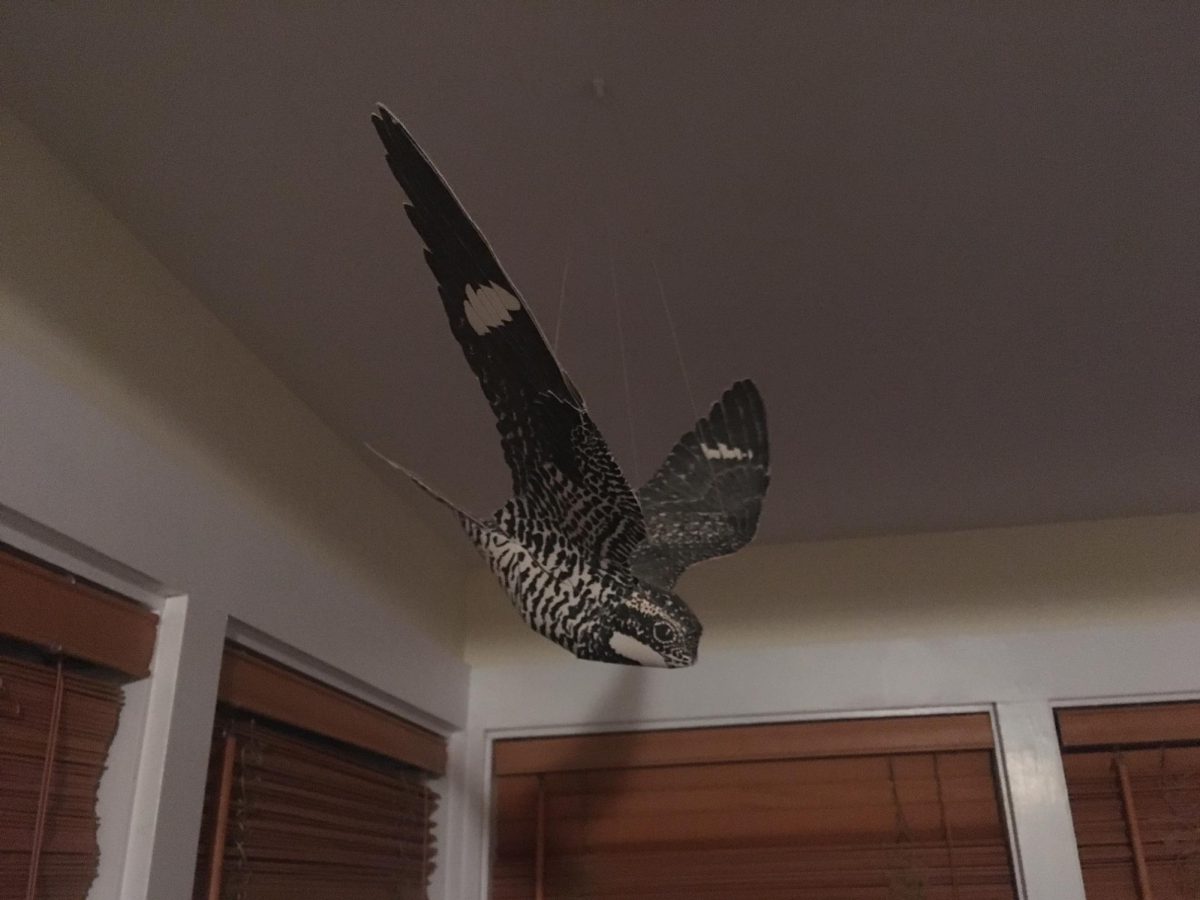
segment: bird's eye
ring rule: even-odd
[[[660,621],[653,626],[653,634],[656,640],[663,643],[667,643],[673,640],[675,635],[674,629],[669,625]]]

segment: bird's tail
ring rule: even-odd
[[[385,455],[370,444],[364,442],[364,446],[373,454],[393,469],[405,475],[428,495],[452,511],[458,519],[463,528],[474,541],[481,531],[488,530],[486,525],[461,509],[442,494],[427,484],[417,475]]]

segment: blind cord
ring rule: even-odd
[[[45,759],[43,768],[33,835],[29,873],[25,896],[26,900],[36,900],[36,892],[48,814],[49,796],[57,750],[58,736],[64,698],[65,680],[64,675],[63,660],[61,653],[57,658],[55,688],[48,733]]]
[[[423,811],[423,819],[426,824],[423,836],[422,847],[421,872],[421,887],[419,893],[421,897],[426,897],[430,878],[430,852],[429,843],[431,827],[429,823],[430,817],[430,795],[427,785],[421,784]]]
[[[211,846],[208,895],[208,900],[219,900],[223,887],[223,871],[232,798],[235,764],[239,750],[237,737],[231,730],[227,729],[222,746],[222,765],[218,793],[216,820]]]
[[[1130,776],[1122,753],[1118,752],[1116,756],[1115,765],[1123,803],[1127,831],[1133,854],[1134,868],[1137,881],[1139,900],[1153,900],[1153,893],[1150,883],[1149,875]]]
[[[545,845],[546,803],[545,774],[539,774],[537,778],[537,805],[535,863],[535,900],[544,900],[545,892],[544,884],[545,874]]]
[[[252,749],[257,753],[255,764],[261,764],[261,751],[257,738],[257,720],[251,717],[248,724],[249,735],[238,742],[239,770],[238,776],[239,800],[236,825],[238,833],[236,840],[236,848],[238,852],[238,898],[243,897],[253,874],[249,861],[244,842],[246,827],[246,818],[251,814],[250,809],[251,805],[246,783],[247,757]]]
[[[952,890],[952,900],[960,900],[960,895],[958,875],[955,863],[955,850],[949,816],[947,811],[943,788],[943,784],[940,766],[940,754],[934,753],[933,758],[936,790],[940,813],[941,823],[945,838]]]

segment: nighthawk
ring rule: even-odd
[[[425,258],[436,279],[451,328],[496,417],[505,459],[512,473],[513,497],[488,520],[471,516],[410,477],[453,510],[528,625],[584,660],[673,668],[694,664],[702,628],[698,618],[672,590],[681,573],[692,564],[738,550],[753,538],[769,478],[765,407],[751,381],[736,382],[676,445],[660,468],[636,494],[631,490],[577,391],[558,363],[529,310],[484,239],[430,161],[392,114],[381,105],[372,119],[387,152],[387,160],[406,196],[406,212],[425,245]]]

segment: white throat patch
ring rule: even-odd
[[[645,666],[664,668],[668,667],[665,659],[655,650],[638,640],[624,633],[615,632],[610,639],[610,647],[613,651],[626,658]]]
[[[468,288],[468,294],[464,302],[466,319],[477,334],[484,335],[489,331],[511,321],[510,312],[520,309],[520,303],[517,298],[505,290],[489,285],[483,285],[476,289]]]

